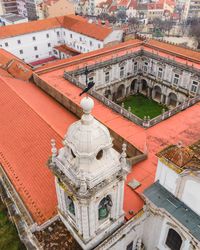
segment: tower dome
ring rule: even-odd
[[[70,147],[74,155],[79,157],[83,157],[97,155],[100,150],[107,148],[112,147],[112,140],[109,132],[107,128],[99,122],[90,114],[92,109],[94,105],[94,101],[89,97],[84,97],[81,101],[81,106],[83,109],[84,114],[82,116],[81,120],[74,123],[70,126],[64,138],[64,145]]]

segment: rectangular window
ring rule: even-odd
[[[48,47],[51,47],[51,43],[48,43]]]
[[[35,51],[38,49],[36,45],[34,48]]]
[[[108,83],[109,81],[110,75],[109,77],[109,72],[106,72],[105,75],[105,82]]]
[[[134,72],[137,72],[137,66],[138,68],[137,63],[138,62],[135,62],[134,65]]]
[[[133,240],[132,242],[128,244],[126,250],[132,250],[133,248]]]
[[[82,37],[80,37],[80,41],[82,41]]]
[[[32,37],[32,40],[35,41],[37,39],[34,37]]]
[[[143,71],[146,72],[148,71],[148,62],[145,62],[143,66]]]
[[[191,92],[196,93],[198,88],[198,82],[194,81],[193,80],[191,88]]]
[[[70,34],[70,38],[73,38],[72,34]]]
[[[56,32],[58,37],[59,35],[60,37],[60,32],[59,31]]]
[[[49,38],[49,34],[47,32],[46,37]]]
[[[120,67],[120,78],[124,77],[124,67]]]
[[[163,74],[163,70],[164,69],[160,68],[158,70],[158,78],[160,78],[161,79]]]
[[[21,40],[16,41],[19,43],[17,44],[21,44]]]
[[[176,85],[178,85],[179,79],[179,75],[177,74],[174,75],[174,79],[173,83]]]
[[[18,51],[21,53],[19,54],[23,54],[23,50]]]
[[[101,48],[101,44],[98,44],[98,48]]]
[[[90,46],[94,45],[93,44],[91,40],[90,42]]]
[[[7,41],[5,44],[6,48],[8,45]]]
[[[36,54],[35,58],[39,58],[38,54],[37,56]]]

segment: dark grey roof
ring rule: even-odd
[[[144,191],[144,196],[154,203],[157,207],[162,208],[163,208],[190,231],[190,232],[196,239],[200,240],[200,216],[198,215],[191,209],[173,195],[157,182]]]
[[[3,18],[7,20],[8,21],[13,22],[21,20],[26,19],[26,18],[22,16],[17,14],[11,14],[13,13],[9,14],[1,15],[0,18]]]

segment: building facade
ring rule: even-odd
[[[103,65],[95,65],[91,71],[89,77],[90,80],[95,82],[95,90],[102,95],[114,101],[122,100],[128,96],[137,93],[141,93],[167,106],[175,107],[186,101],[190,97],[194,97],[200,95],[199,78],[198,69],[186,69],[184,63],[182,65],[174,60],[165,59],[160,57],[157,53],[148,53],[145,49],[118,58],[117,63],[115,58],[109,60]],[[85,83],[85,77],[80,68],[70,73],[75,75],[79,82],[83,84]]]
[[[122,38],[122,31],[113,31],[110,29],[103,27],[99,25],[91,24],[87,23],[84,19],[78,19],[74,16],[67,16],[65,17],[55,18],[37,21],[25,24],[25,23],[18,26],[13,26],[9,28],[1,27],[2,34],[3,34],[0,38],[0,47],[1,47],[28,63],[31,62],[50,57],[53,55],[53,47],[60,45],[65,44],[69,47],[76,50],[81,53],[84,53],[102,48],[108,43],[113,42],[120,42]],[[14,33],[12,29],[15,29]]]

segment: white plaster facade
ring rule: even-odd
[[[31,62],[50,57],[53,55],[53,47],[57,45],[64,44],[82,53],[84,53],[102,48],[108,43],[114,41],[122,41],[122,31],[111,31],[109,35],[103,40],[98,40],[92,37],[69,30],[61,27],[62,28],[57,28],[53,29],[38,31],[40,32],[27,33],[22,35],[14,36],[9,37],[0,39],[0,47],[1,47],[28,63]]]
[[[174,107],[187,100],[190,95],[191,98],[200,94],[200,79],[198,74],[182,68],[180,64],[175,65],[168,62],[164,63],[165,62],[160,63],[158,59],[151,58],[151,55],[145,56],[133,55],[133,57],[118,63],[110,61],[110,63],[103,67],[98,67],[90,73],[89,78],[93,79],[95,83],[95,90],[108,98],[113,100],[122,99],[129,95],[139,92],[150,97],[156,101],[164,104],[170,107]],[[78,75],[78,81],[85,85],[85,75]]]

